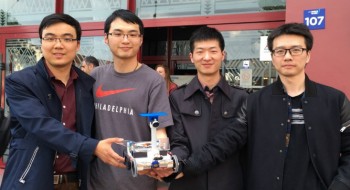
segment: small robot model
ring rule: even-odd
[[[133,177],[137,177],[139,172],[147,169],[158,168],[173,168],[174,172],[178,172],[179,163],[176,155],[172,155],[170,152],[169,142],[168,138],[161,139],[157,139],[156,135],[156,131],[159,125],[158,117],[168,115],[164,112],[157,112],[153,113],[144,113],[139,116],[148,117],[149,124],[151,131],[151,142],[148,141],[144,142],[137,142],[129,141],[125,142],[126,148],[126,154],[124,154],[125,160],[125,164],[129,170],[131,170]]]

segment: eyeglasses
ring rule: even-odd
[[[290,55],[294,56],[301,55],[303,52],[304,51],[308,50],[305,48],[293,47],[295,48],[285,49],[276,49],[272,51],[272,54],[277,57],[281,57],[286,55],[287,51],[291,54]]]
[[[78,40],[79,39],[69,38],[58,38],[48,37],[44,37],[46,38],[42,38],[42,40],[48,43],[56,43],[58,41],[61,43],[65,44],[69,44],[73,42]]]
[[[107,33],[107,34],[112,36],[118,39],[124,39],[126,37],[128,39],[135,39],[143,35],[136,33],[123,34],[123,33],[112,32],[114,33]]]

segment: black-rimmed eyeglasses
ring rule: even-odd
[[[128,39],[135,39],[143,35],[136,33],[123,34],[125,33],[111,32],[113,33],[107,33],[107,34],[119,39],[124,39],[126,37]]]
[[[285,49],[276,49],[272,51],[272,54],[277,57],[281,57],[286,55],[287,51],[288,51],[290,55],[295,56],[301,55],[303,52],[304,51],[308,50],[305,48],[293,47],[295,48]]]
[[[61,44],[62,43],[68,44],[71,43],[75,41],[77,41],[77,39],[71,38],[57,38],[49,37],[46,37],[42,38],[42,40],[48,43],[56,43],[58,40]]]

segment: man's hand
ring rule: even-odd
[[[161,178],[157,176],[157,174],[152,170],[154,169],[145,169],[141,171],[138,171],[138,174],[141,175],[146,175],[150,177],[154,178],[161,181]]]
[[[183,177],[184,175],[184,173],[182,172],[178,174],[175,179],[178,179]]]
[[[173,169],[171,168],[154,168],[152,169],[147,169],[140,171],[138,171],[138,174],[141,175],[146,175],[148,176],[156,179],[162,181],[162,178],[165,177],[169,176],[169,175],[173,174]]]
[[[166,177],[172,174],[173,174],[173,169],[171,168],[153,168],[152,171],[154,173],[151,173],[157,177],[161,178]]]
[[[150,169],[139,171],[138,174],[141,175],[146,175],[150,177],[154,178],[160,181],[164,181],[164,179],[169,176],[173,174],[175,176],[171,177],[171,180],[176,179],[182,178],[185,175],[181,172],[182,173],[173,173],[173,169],[169,168],[152,168],[154,169]],[[166,180],[165,180],[166,182],[170,182]]]
[[[124,164],[125,159],[119,155],[112,149],[112,145],[113,143],[117,143],[119,144],[123,142],[123,139],[121,138],[109,138],[99,141],[99,142],[95,150],[95,155],[99,158],[105,163],[116,167],[122,168],[126,168],[126,166]]]

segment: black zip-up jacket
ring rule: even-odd
[[[281,150],[285,147],[285,126],[287,125],[288,115],[287,95],[284,91],[282,83],[279,79],[276,82],[249,96],[246,103],[242,107],[238,118],[235,123],[224,129],[218,134],[208,143],[202,147],[201,151],[196,154],[191,156],[186,162],[185,173],[199,173],[223,161],[232,154],[236,153],[239,148],[245,144],[247,156],[246,185],[248,190],[282,190],[283,172],[285,157]],[[302,103],[305,123],[305,127],[308,149],[312,165],[324,189],[335,190],[350,190],[350,129],[346,128],[350,126],[350,104],[345,94],[338,90],[312,81],[306,76],[305,82],[306,88],[304,97]]]
[[[223,77],[214,89],[214,99],[212,104],[211,104],[196,76],[187,86],[180,87],[171,93],[170,100],[174,122],[174,126],[168,128],[171,145],[172,153],[178,156],[179,160],[186,158],[191,154],[195,154],[200,148],[224,128],[230,125],[248,95],[244,90],[229,86]],[[195,176],[188,175],[178,180],[173,181],[170,185],[170,190],[192,190],[196,189],[203,190],[232,190],[230,189],[241,190],[243,187],[243,179],[242,166],[239,159],[239,154],[228,156],[228,159],[208,171]]]

